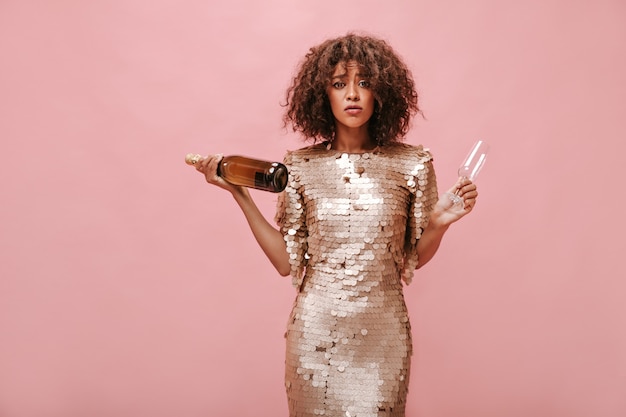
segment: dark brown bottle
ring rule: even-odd
[[[284,164],[277,162],[273,162],[255,159],[237,155],[224,156],[220,162],[217,169],[217,174],[225,180],[232,184],[277,193],[283,191],[287,184],[288,178],[288,170]],[[187,163],[194,164],[200,161],[202,157],[198,155],[193,155],[189,154],[186,159]]]

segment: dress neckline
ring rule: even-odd
[[[348,152],[330,148],[331,142],[329,141],[324,141],[318,145],[330,153],[342,155],[345,154],[350,156],[355,155],[361,156],[367,154],[376,154],[380,153],[382,149],[380,145],[378,145],[371,150],[367,150],[360,152]]]

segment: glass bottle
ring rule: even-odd
[[[228,156],[224,156],[218,165],[217,171],[217,175],[232,184],[276,193],[283,191],[287,184],[288,178],[288,170],[283,163],[260,160],[237,155],[232,155]],[[185,159],[188,164],[193,165],[203,159],[202,156],[194,154],[188,154]]]

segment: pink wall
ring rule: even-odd
[[[387,38],[413,67],[427,120],[418,119],[407,141],[426,144],[434,152],[441,188],[453,183],[457,164],[478,137],[492,143],[491,157],[479,180],[481,195],[476,212],[451,229],[436,259],[421,271],[407,291],[416,348],[409,400],[410,417],[614,417],[626,415],[626,282],[626,269],[620,259],[625,228],[622,172],[626,133],[623,121],[626,108],[626,3],[620,0],[576,1],[361,1],[183,1],[166,0],[54,1],[3,0],[0,4],[0,409],[1,417],[112,417],[287,416],[283,382],[283,331],[294,294],[288,280],[279,277],[257,247],[229,196],[209,187],[182,161],[187,152],[224,152],[276,159],[302,143],[281,128],[279,103],[298,60],[312,44],[350,30],[363,30]],[[263,212],[272,217],[276,195],[255,192]]]

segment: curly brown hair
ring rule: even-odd
[[[349,33],[344,36],[327,40],[319,45],[311,48],[304,58],[286,93],[286,110],[283,120],[286,126],[291,125],[295,132],[300,132],[308,139],[317,140],[333,140],[335,132],[335,121],[326,91],[336,66],[341,63],[355,61],[367,76],[375,99],[375,109],[368,126],[370,137],[374,138],[380,145],[390,142],[403,140],[410,126],[411,117],[419,111],[418,97],[412,75],[409,69],[386,41],[369,36]]]

